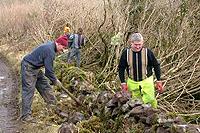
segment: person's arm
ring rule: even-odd
[[[125,49],[122,53],[118,67],[119,72],[119,76],[121,83],[121,87],[122,91],[128,92],[126,91],[128,91],[128,87],[126,82],[125,81],[125,71],[128,67],[127,58],[127,49]]]
[[[85,36],[83,34],[82,36],[82,40],[81,44],[84,46],[85,46],[86,40]]]
[[[152,51],[148,50],[150,51],[151,61],[152,59],[152,65],[154,69],[155,74],[157,79],[156,84],[156,88],[160,94],[161,93],[164,91],[164,87],[163,87],[161,79],[161,75],[160,62],[158,62],[158,61],[155,57]]]
[[[160,66],[160,62],[158,62],[158,61],[151,50],[148,50],[149,54],[151,60],[150,60],[152,65],[154,69],[155,75],[157,80],[160,81],[161,80],[160,76],[161,78],[161,71]]]
[[[126,70],[128,66],[127,59],[127,49],[126,49],[124,50],[123,50],[119,63],[118,67],[119,73],[119,77],[122,84],[125,83],[125,70]]]
[[[53,62],[55,57],[53,57],[55,56],[50,53],[52,52],[48,52],[45,54],[47,54],[45,58],[44,59],[45,74],[46,77],[50,79],[49,80],[53,83],[51,84],[56,85],[57,81],[57,79],[54,73],[53,66]]]
[[[86,36],[82,35],[81,36],[81,46],[85,46],[85,44],[86,44],[88,40],[87,40]]]

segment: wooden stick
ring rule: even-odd
[[[63,85],[61,85],[61,89],[67,93],[78,105],[82,105],[80,101],[74,96],[73,95],[73,94],[68,91]]]

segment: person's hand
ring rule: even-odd
[[[128,87],[126,83],[121,83],[121,87],[122,91],[128,92],[126,91],[128,91]]]
[[[162,82],[163,81],[156,81],[156,88],[159,93],[163,93],[164,89]]]
[[[61,88],[62,88],[62,84],[57,78],[56,85]]]

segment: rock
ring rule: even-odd
[[[64,112],[61,112],[60,111],[59,116],[63,118],[68,118],[69,115],[68,114]]]
[[[156,129],[156,126],[152,126],[150,127],[146,127],[144,133],[155,133]]]
[[[79,112],[76,112],[70,117],[69,122],[76,124],[76,123],[81,121],[85,119],[84,115],[83,114]]]
[[[141,115],[144,111],[142,106],[137,106],[133,108],[132,107],[131,111],[130,111],[123,117],[126,118],[131,117],[131,116],[135,117],[137,115]]]
[[[130,123],[137,123],[137,120],[133,117],[129,117],[128,120]]]
[[[153,114],[146,117],[146,124],[151,125],[153,125],[157,123],[158,115],[157,114]]]
[[[158,118],[158,123],[161,125],[163,125],[163,127],[171,127],[174,122],[174,120],[172,119]]]
[[[118,103],[117,99],[112,99],[105,105],[109,108],[117,107]]]
[[[101,112],[100,111],[98,108],[94,108],[96,109],[93,109],[93,115],[98,116],[99,116]]]
[[[143,104],[145,105],[141,105],[144,107],[144,111],[147,117],[148,116],[149,116],[153,114],[158,113],[159,110],[157,109],[152,108],[151,105]],[[146,107],[146,105],[147,105],[147,106]]]
[[[129,100],[131,97],[130,93],[125,92],[121,92],[120,91],[121,95],[119,98],[119,102],[122,104],[125,104],[128,100],[129,102]]]
[[[178,117],[174,117],[174,115],[167,115],[160,110],[152,108],[150,104],[144,104],[140,99],[132,100],[128,93],[121,92],[117,92],[113,95],[106,91],[102,92],[97,96],[95,95],[91,98],[87,96],[87,92],[82,91],[81,95],[79,95],[79,99],[83,100],[84,105],[88,105],[85,113],[88,113],[87,116],[97,116],[102,118],[98,118],[98,123],[90,119],[86,121],[83,114],[79,112],[73,113],[71,117],[68,120],[69,123],[72,123],[77,125],[82,124],[81,129],[84,124],[84,128],[80,130],[83,132],[99,132],[103,126],[110,132],[117,131],[116,129],[119,128],[118,132],[127,132],[127,133],[132,131],[140,133],[140,132],[149,133],[185,133],[183,132],[192,133],[200,133],[200,128],[188,125],[184,123],[182,119]],[[67,132],[72,133],[68,123],[63,129],[61,133]],[[66,118],[68,114],[61,111],[58,114],[62,117]],[[98,125],[102,124],[102,126]],[[93,126],[96,125],[96,127]],[[101,131],[104,132],[106,131]]]
[[[128,103],[131,108],[133,108],[137,106],[141,106],[142,105],[142,101],[138,100],[129,100]]]
[[[108,102],[111,98],[112,97],[110,93],[106,91],[103,92],[101,92],[97,97],[97,101],[96,99],[97,103],[102,104],[104,104]]]
[[[156,131],[156,133],[171,133],[169,132],[163,127],[158,127]]]
[[[122,97],[122,93],[120,92],[116,92],[114,96],[114,98],[118,99]]]
[[[62,124],[58,131],[58,133],[78,133],[76,129],[74,124],[65,122],[65,123]]]
[[[186,124],[186,122],[180,117],[176,117],[174,120],[175,123],[178,124]]]
[[[179,125],[173,124],[171,128],[170,127],[171,132],[184,133],[186,132],[186,127],[187,129],[188,125]]]
[[[174,124],[173,127],[173,132],[175,129],[175,131],[179,133],[179,132],[182,133],[200,133],[200,127],[198,126],[197,126],[190,124]]]
[[[130,107],[129,104],[125,103],[127,104],[122,105],[122,107],[121,108],[123,113],[125,113],[129,111],[130,111]]]
[[[115,116],[120,115],[120,108],[118,107],[119,108],[115,108],[112,113],[112,117],[117,117]]]
[[[141,116],[139,116],[139,122],[142,122],[143,124],[147,124],[146,121],[147,117]]]
[[[141,114],[144,113],[144,110],[142,106],[137,106],[133,108],[132,109],[129,113],[131,117],[132,116],[133,116],[137,114]]]

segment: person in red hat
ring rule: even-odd
[[[35,88],[36,88],[47,104],[56,104],[56,100],[54,96],[51,92],[52,88],[49,83],[47,79],[47,78],[51,81],[53,85],[57,85],[60,86],[62,85],[60,81],[57,78],[54,73],[53,66],[53,62],[55,58],[56,53],[61,53],[68,45],[68,38],[65,36],[61,36],[54,41],[49,41],[45,43],[40,45],[36,48],[30,53],[25,56],[22,60],[21,65],[21,69],[22,89],[22,108],[20,120],[25,121],[31,121],[34,119],[31,115],[31,107],[33,99]],[[41,69],[41,68],[45,68],[45,74]]]

